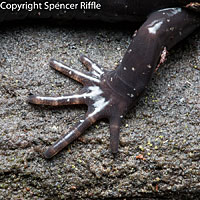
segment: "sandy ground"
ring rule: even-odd
[[[87,26],[78,24],[61,26],[39,25],[33,25],[16,25],[1,27],[0,34],[0,159],[0,199],[129,199],[136,197],[150,198],[161,197],[179,199],[189,198],[196,199],[200,193],[200,124],[200,32],[198,31],[171,51],[166,62],[155,74],[149,87],[135,109],[131,110],[125,117],[121,131],[121,139],[119,153],[115,159],[111,154],[109,147],[109,126],[106,121],[102,121],[93,126],[85,132],[81,139],[76,141],[65,149],[54,158],[50,160],[44,159],[41,152],[53,143],[63,134],[67,132],[76,122],[82,118],[87,108],[83,106],[73,106],[54,108],[27,104],[26,100],[28,93],[57,96],[78,91],[82,86],[48,67],[48,61],[52,57],[64,62],[76,69],[82,70],[85,68],[78,62],[78,56],[83,53],[96,61],[105,68],[110,69],[115,67],[122,57],[131,40],[131,36],[135,28],[117,28],[113,25]],[[144,160],[135,158],[140,154],[144,156]]]

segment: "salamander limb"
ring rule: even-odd
[[[119,137],[119,133],[120,129],[121,119],[123,115],[127,110],[127,106],[130,100],[122,97],[118,94],[113,91],[106,83],[106,75],[110,73],[110,71],[107,71],[100,67],[94,62],[85,56],[81,56],[80,61],[87,67],[89,71],[83,73],[77,70],[70,68],[62,63],[52,59],[50,62],[50,66],[54,69],[81,83],[84,87],[76,94],[72,94],[58,97],[49,97],[30,95],[28,98],[28,102],[33,104],[46,105],[57,106],[75,104],[85,104],[88,106],[88,110],[84,118],[77,123],[71,130],[70,132],[66,134],[44,152],[44,156],[47,158],[51,158],[69,144],[80,136],[84,131],[98,120],[102,118],[107,118],[110,123],[110,144],[112,153],[117,153],[118,149]]]

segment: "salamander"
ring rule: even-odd
[[[59,61],[52,59],[50,61],[50,67],[81,83],[83,87],[78,93],[66,95],[58,97],[51,97],[30,95],[27,101],[32,104],[48,105],[55,106],[74,104],[87,104],[88,110],[84,118],[79,121],[73,128],[45,151],[44,154],[45,158],[51,158],[59,152],[65,147],[80,136],[84,131],[98,120],[105,118],[109,119],[110,127],[110,142],[111,152],[115,155],[118,151],[121,121],[124,116],[136,103],[151,79],[152,75],[155,71],[165,60],[168,51],[179,42],[185,38],[200,26],[200,0],[194,0],[194,2],[183,0],[115,0],[111,1],[103,0],[96,0],[95,2],[101,4],[101,9],[97,10],[83,10],[79,9],[66,12],[59,11],[50,13],[46,11],[36,12],[29,13],[24,11],[20,16],[14,12],[12,15],[7,12],[1,14],[1,21],[30,17],[39,18],[62,18],[67,20],[71,19],[80,20],[93,20],[114,21],[112,22],[122,21],[139,22],[143,23],[139,29],[134,33],[133,38],[121,62],[115,70],[106,70],[82,54],[79,60],[88,68],[88,72],[82,72],[69,67],[65,64]],[[77,3],[81,1],[74,0],[69,2]],[[62,2],[66,3],[68,0]]]

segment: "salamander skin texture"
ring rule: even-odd
[[[119,137],[121,121],[128,110],[134,106],[151,79],[153,73],[166,59],[167,51],[190,34],[200,26],[200,0],[192,2],[184,0],[116,0],[111,1],[105,0],[96,0],[96,3],[100,3],[102,7],[99,11],[89,10],[83,11],[78,9],[73,11],[65,12],[53,12],[49,13],[45,11],[41,11],[39,16],[37,12],[30,12],[22,11],[17,13],[13,11],[12,15],[9,11],[0,12],[1,21],[25,18],[48,18],[79,19],[89,19],[111,21],[115,22],[124,20],[134,22],[138,21],[143,22],[142,26],[134,33],[132,41],[125,54],[121,62],[115,70],[106,70],[85,56],[81,55],[80,60],[89,70],[83,73],[67,66],[63,63],[52,59],[50,61],[50,67],[81,83],[83,87],[77,94],[73,94],[57,97],[50,97],[30,95],[28,98],[28,103],[36,104],[56,106],[74,104],[87,104],[88,110],[84,118],[79,121],[70,131],[64,135],[54,144],[47,149],[44,153],[45,158],[51,158],[82,134],[86,129],[97,121],[103,118],[108,118],[110,125],[110,142],[111,152],[115,155],[118,151]],[[77,0],[67,2],[68,0],[59,2],[72,3],[81,2]]]

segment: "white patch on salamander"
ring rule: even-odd
[[[163,15],[167,14],[170,18],[171,17],[181,12],[183,10],[180,8],[165,8],[167,9],[163,9],[159,10],[159,12],[163,12]]]
[[[153,67],[149,64],[149,65],[146,66],[149,68],[149,69]]]
[[[77,70],[69,68],[69,67],[61,63],[54,60],[53,63],[61,68],[66,69],[70,75],[71,74],[73,73],[76,74],[81,77],[85,78],[91,81],[93,81],[99,83],[100,83],[100,80],[98,79],[85,74]],[[92,66],[95,67],[97,66]]]
[[[163,23],[164,22],[159,20],[155,20],[147,26],[148,28],[149,33],[154,34],[156,34],[157,30],[159,30],[161,26]]]
[[[104,92],[97,86],[91,86],[87,88],[91,91],[90,92],[82,94],[76,94],[67,96],[55,97],[42,97],[38,96],[35,98],[43,101],[45,100],[48,101],[54,101],[65,100],[69,101],[70,99],[79,98],[84,98],[88,97],[94,100],[95,102],[98,99],[103,98],[103,99],[105,98],[100,95]]]
[[[159,30],[165,19],[163,18],[155,20],[147,26],[149,33],[153,34],[157,34],[155,33]],[[167,15],[169,17],[174,17],[172,16],[176,15],[182,11],[182,9],[180,8],[165,8],[167,9],[162,9],[157,12],[162,12],[163,15]],[[170,19],[167,19],[167,22],[170,22]]]
[[[131,53],[132,51],[132,49],[130,49],[129,48],[128,53]]]
[[[109,103],[111,101],[106,101],[106,99],[102,96],[100,95],[104,92],[99,88],[101,87],[95,86],[90,86],[89,89],[90,89],[92,94],[94,95],[90,96],[91,99],[95,101],[94,102],[92,106],[93,106],[94,110],[93,112],[88,115],[88,117],[92,117],[93,116],[104,109]]]
[[[95,70],[92,73],[97,76],[100,77],[100,75],[101,75],[104,73],[95,63],[92,63],[89,59],[85,57],[85,59],[88,63],[90,63],[91,66],[92,66],[93,69]],[[97,74],[97,73],[99,73]],[[99,74],[99,75],[98,75]]]

